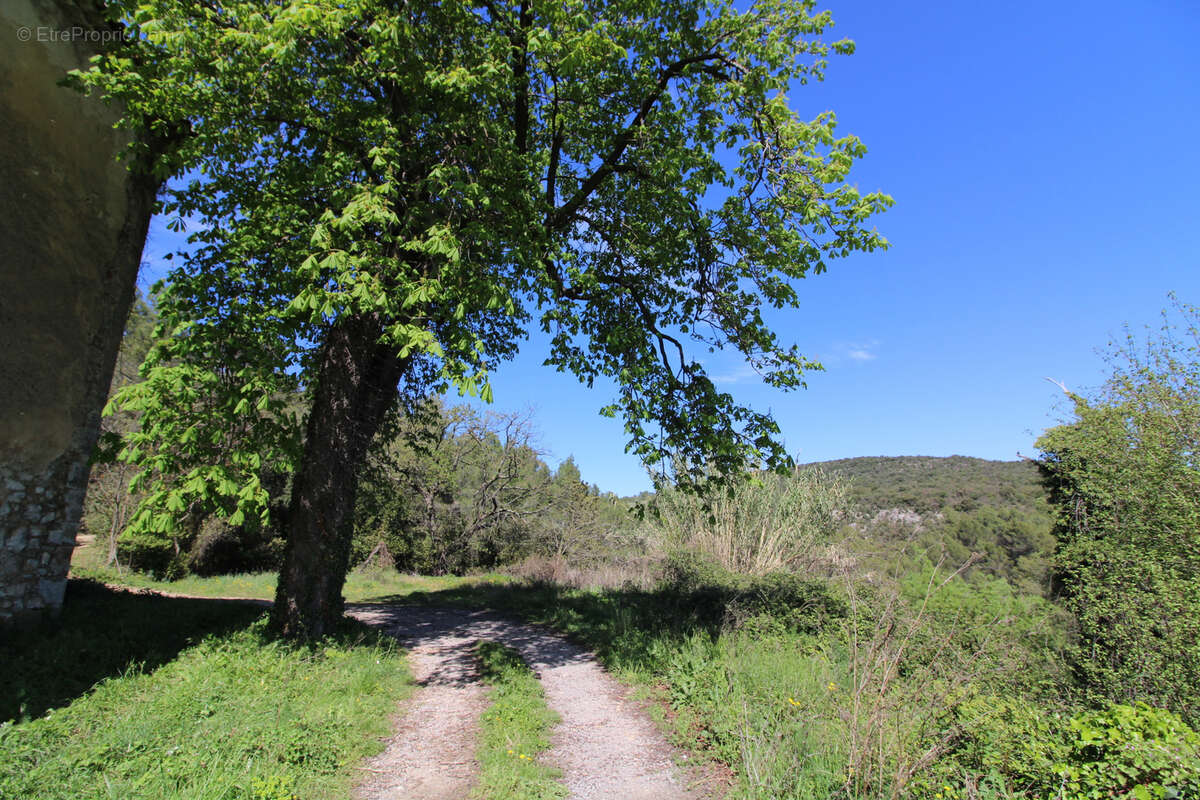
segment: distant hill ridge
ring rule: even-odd
[[[808,464],[848,478],[851,484],[851,496],[858,510],[869,515],[884,509],[908,509],[924,516],[950,511],[970,512],[984,506],[1048,514],[1047,498],[1036,465],[1028,461],[998,461],[955,455],[947,457],[915,456],[849,458]]]

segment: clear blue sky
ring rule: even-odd
[[[796,88],[791,103],[806,118],[833,109],[842,131],[860,135],[870,151],[852,178],[864,191],[882,189],[897,202],[876,224],[893,245],[889,251],[833,262],[829,272],[803,281],[800,310],[771,318],[777,329],[828,368],[809,375],[808,390],[780,394],[751,379],[734,356],[705,362],[739,400],[776,414],[790,451],[802,462],[871,455],[966,455],[1005,460],[1032,453],[1035,437],[1059,419],[1058,390],[1042,378],[1052,376],[1076,390],[1099,384],[1105,373],[1096,351],[1124,325],[1156,324],[1172,289],[1185,301],[1200,304],[1200,8],[1193,0],[1096,1],[1013,5],[936,0],[915,3],[833,0],[834,38],[851,37],[859,45],[855,56],[832,59],[825,84]],[[614,394],[599,383],[592,391],[541,366],[544,349],[536,338],[493,378],[497,410],[533,409],[551,465],[573,454],[586,480],[625,495],[650,486],[637,460],[625,455],[622,425],[596,413]],[[147,277],[162,274],[161,257],[175,242],[157,219],[146,251]]]

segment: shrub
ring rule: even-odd
[[[954,707],[941,723],[956,733],[952,747],[927,775],[914,784],[913,793],[918,796],[934,795],[940,789],[975,785],[985,780],[1003,796],[1044,797],[1053,784],[1056,766],[1066,757],[1066,745],[1063,733],[1069,715],[1019,698],[985,695],[974,697]]]
[[[1036,444],[1043,452],[1042,465],[1058,506],[1056,576],[1062,599],[1078,620],[1080,639],[1071,662],[1083,690],[1094,703],[1142,701],[1173,710],[1194,724],[1200,717],[1200,516],[1200,472],[1196,468],[1200,446],[1200,308],[1178,305],[1185,322],[1181,330],[1167,318],[1162,334],[1141,345],[1130,333],[1124,346],[1109,348],[1114,374],[1092,398],[1071,394],[1076,421],[1048,430]]]
[[[276,570],[282,561],[283,539],[272,536],[273,530],[256,525],[231,526],[225,521],[215,516],[205,520],[195,541],[189,549],[186,560],[188,571],[198,575],[205,576]]]
[[[747,582],[727,608],[727,620],[735,623],[761,614],[780,621],[789,629],[803,634],[815,634],[825,629],[833,622],[845,618],[849,610],[846,600],[835,592],[833,587],[827,580],[807,579],[793,573],[770,573]]]
[[[819,579],[809,579],[793,573],[775,572],[759,576],[738,575],[705,554],[683,551],[668,556],[664,563],[660,591],[681,610],[685,610],[707,625],[740,628],[747,624],[766,629],[776,628],[813,635],[824,629],[830,622],[844,618],[848,612],[848,605],[829,582]]]
[[[1161,800],[1165,798],[1192,798],[1200,796],[1200,736],[1177,716],[1169,711],[1137,703],[1133,705],[1114,704],[1103,710],[1087,712],[1070,719],[1066,759],[1055,768],[1060,784],[1070,796],[1092,800],[1126,796],[1139,800]]]
[[[1200,797],[1200,736],[1172,712],[1142,704],[1112,704],[1102,709],[1075,712],[1051,711],[1028,701],[1011,698],[978,697],[955,708],[951,723],[960,732],[954,747],[931,774],[912,787],[915,796],[930,796],[950,785],[952,797],[962,788],[988,783],[1003,796],[1071,800],[1100,800],[1110,798],[1157,800]]]
[[[185,571],[182,560],[173,541],[164,537],[127,530],[118,537],[118,555],[120,560],[133,570],[151,573],[157,578],[168,578],[180,575]]]
[[[737,584],[737,576],[710,556],[689,550],[676,550],[668,555],[663,562],[661,588],[672,592],[689,593],[712,589],[730,589]]]

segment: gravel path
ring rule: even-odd
[[[420,685],[385,752],[367,765],[370,777],[359,787],[358,796],[366,800],[437,800],[466,797],[472,781],[478,719],[487,697],[475,674],[471,648],[478,639],[491,640],[516,648],[542,681],[548,705],[563,717],[552,736],[551,747],[540,759],[561,769],[572,800],[692,800],[699,796],[685,789],[683,776],[672,764],[673,751],[654,726],[588,652],[547,631],[493,613],[411,607],[356,605],[348,607],[348,613],[397,637],[412,653],[412,667]]]
[[[409,664],[419,688],[405,708],[384,751],[364,765],[368,776],[356,788],[355,796],[364,800],[460,800],[469,794],[478,767],[474,755],[480,714],[486,703],[486,690],[480,682],[471,648],[476,640],[439,626],[440,635],[426,631],[416,636],[404,637],[404,644],[410,648]],[[355,611],[355,616],[371,624],[386,626],[389,632],[399,636],[403,632],[386,617],[371,611]]]

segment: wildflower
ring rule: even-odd
[[[830,691],[835,691],[839,688],[838,687],[835,682],[830,682],[826,688]]]
[[[789,704],[793,705],[794,706],[799,706],[802,704],[798,702],[793,699],[795,698],[789,697],[788,700]]]

